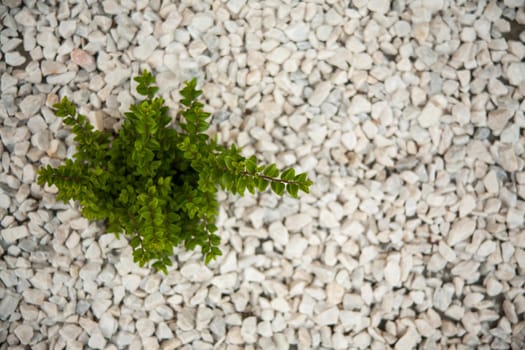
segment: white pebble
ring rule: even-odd
[[[227,2],[226,6],[231,13],[236,15],[237,14],[241,11],[242,7],[245,5],[246,1],[247,0],[231,0]]]
[[[425,128],[429,128],[438,125],[442,116],[443,112],[442,107],[434,100],[429,101],[421,112],[418,118],[419,123],[421,127]]]
[[[323,103],[330,93],[332,88],[332,84],[329,82],[319,82],[321,83],[317,84],[314,90],[310,96],[309,95],[308,101],[311,105],[317,107],[321,105]]]
[[[300,258],[308,245],[308,241],[299,235],[293,235],[290,240],[288,245],[286,247],[284,254],[286,257],[291,259]]]
[[[367,6],[370,11],[379,13],[384,14],[389,11],[391,4],[391,0],[369,0],[367,4]]]
[[[23,345],[31,344],[30,343],[30,342],[33,336],[34,332],[32,327],[26,324],[21,324],[14,329],[14,333]]]
[[[61,21],[58,27],[58,31],[60,35],[64,38],[68,38],[72,36],[75,32],[77,27],[77,22],[74,20],[64,20],[66,21]]]
[[[285,225],[286,229],[290,232],[297,232],[301,231],[301,229],[309,225],[312,221],[312,219],[310,215],[299,213],[300,214],[295,214],[287,217],[285,220]]]
[[[25,237],[29,235],[29,232],[27,226],[23,225],[24,226],[18,226],[1,230],[0,233],[3,239],[9,244],[15,243],[16,241]]]
[[[192,282],[201,282],[209,280],[214,274],[204,265],[200,263],[190,262],[182,266],[180,270],[181,274],[187,279]]]
[[[298,23],[293,23],[288,26],[285,30],[285,33],[290,40],[297,42],[304,41],[308,39],[309,32],[310,28],[306,23],[302,22],[296,22]]]
[[[322,311],[314,317],[314,321],[320,326],[324,326],[333,325],[337,324],[339,316],[339,309],[336,307],[332,307],[323,311]]]
[[[242,339],[248,344],[252,344],[256,342],[257,340],[257,318],[255,317],[246,317],[248,318],[244,319],[241,327],[240,332]]]
[[[417,331],[412,327],[408,327],[407,331],[405,333],[396,343],[394,347],[395,350],[409,350],[415,348],[418,343],[420,342],[421,338]]]
[[[25,97],[19,105],[20,109],[25,116],[27,118],[31,117],[40,110],[41,107],[44,101],[42,95],[30,95],[26,97]]]
[[[5,54],[5,63],[11,66],[16,67],[21,65],[25,63],[26,62],[26,58],[19,53],[17,52],[9,52]]]
[[[288,231],[284,225],[279,221],[277,221],[273,223],[268,227],[269,234],[273,241],[277,244],[284,247],[288,245],[289,237]]]
[[[203,13],[199,13],[201,14],[196,14],[193,18],[191,22],[191,26],[197,30],[202,33],[209,29],[213,24],[214,23],[214,19],[210,15]]]
[[[483,182],[485,188],[488,193],[492,193],[495,194],[499,193],[499,182],[497,178],[496,172],[494,170],[490,170],[486,176],[484,177]]]
[[[469,238],[473,233],[476,227],[476,223],[473,219],[469,218],[464,218],[454,222],[449,232],[447,240],[448,245],[453,246],[460,242],[465,240]]]
[[[392,287],[396,287],[400,285],[401,281],[401,273],[399,263],[392,259],[389,259],[386,266],[384,270],[384,274],[386,282]]]
[[[270,52],[267,56],[268,60],[277,64],[283,64],[285,60],[289,58],[291,54],[291,51],[287,48],[283,46],[279,46]]]

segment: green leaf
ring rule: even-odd
[[[248,191],[252,194],[256,193],[255,192],[255,179],[253,178],[247,178],[247,182],[246,187]]]
[[[257,170],[257,166],[256,157],[253,155],[245,161],[246,171],[250,174],[255,174]]]
[[[74,119],[70,117],[66,117],[65,119],[64,117],[63,123],[68,126],[71,126],[75,124],[75,120]]]
[[[166,266],[162,261],[158,261],[154,263],[151,266],[157,270],[162,271],[166,276],[168,272]]]
[[[203,121],[199,121],[197,124],[197,132],[203,132],[207,130],[209,126],[209,124],[207,122]]]
[[[236,192],[240,194],[242,196],[246,190],[247,180],[245,177],[240,177],[237,182]]]
[[[140,242],[140,237],[137,236],[133,237],[130,241],[130,246],[133,248],[135,248],[139,246]]]
[[[58,187],[57,200],[67,201],[72,200],[78,201],[82,215],[89,220],[104,220],[107,224],[107,231],[116,235],[125,234],[133,251],[133,260],[140,266],[151,264],[152,268],[166,273],[175,246],[183,242],[185,250],[194,250],[197,246],[201,247],[205,262],[209,263],[222,253],[219,247],[221,240],[217,232],[216,220],[219,212],[219,207],[216,196],[218,185],[234,193],[265,191],[271,183],[271,190],[281,196],[285,191],[295,198],[299,190],[307,191],[312,183],[304,173],[296,175],[294,169],[279,170],[275,164],[258,165],[256,154],[246,159],[241,154],[241,149],[234,144],[227,146],[217,144],[217,138],[203,133],[208,129],[210,113],[204,111],[204,105],[197,99],[203,92],[197,89],[197,79],[186,82],[181,92],[181,116],[174,127],[167,127],[173,121],[164,100],[153,95],[158,91],[153,75],[146,69],[133,79],[137,82],[137,91],[147,98],[130,106],[128,113],[124,113],[124,121],[117,133],[95,131],[85,115],[77,114],[77,109],[71,101],[64,97],[54,107],[55,114],[60,117],[73,135],[77,152],[55,169],[47,164],[39,170],[37,183],[42,186],[46,184]]]
[[[305,182],[307,179],[307,174],[305,173],[301,173],[297,175],[296,175],[294,180],[298,182]]]
[[[298,197],[299,186],[295,184],[287,184],[286,187],[287,192],[293,197],[296,198]]]
[[[194,78],[192,80],[188,81],[185,82],[185,86],[180,92],[181,96],[185,97],[180,101],[184,106],[189,107],[191,106],[193,102],[202,92],[202,91],[196,89],[197,80],[198,79]]]
[[[292,168],[290,168],[286,170],[281,174],[281,179],[283,180],[290,181],[294,180],[295,176],[295,170]]]
[[[221,239],[218,235],[212,234],[210,236],[210,241],[213,246],[217,246],[220,245]]]
[[[213,247],[212,246],[211,251],[215,256],[222,256],[222,252],[219,248],[215,247]]]
[[[262,178],[257,178],[256,183],[257,181],[257,186],[258,190],[262,192],[265,191],[269,184],[270,183],[266,180]]]
[[[309,185],[301,184],[297,185],[299,186],[300,190],[306,193],[309,193]]]
[[[272,165],[267,166],[263,173],[266,176],[274,178],[278,176],[279,175],[279,171],[276,166],[275,164],[270,164]]]
[[[189,251],[193,251],[196,247],[197,243],[197,241],[193,240],[186,240],[185,243],[185,249]]]
[[[207,265],[213,260],[216,258],[213,254],[209,253],[205,255],[205,264]]]
[[[138,84],[138,85],[136,89],[138,93],[142,95],[147,96],[151,99],[156,92],[158,91],[158,87],[152,86],[151,86],[155,81],[155,79],[148,70],[143,70],[142,74],[139,76],[134,78],[134,79]]]
[[[277,182],[272,182],[271,185],[271,189],[272,187],[273,192],[280,196],[283,195],[285,189],[285,185],[283,183]]]

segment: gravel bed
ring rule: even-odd
[[[396,0],[103,0],[2,0],[0,10],[0,349],[310,349],[456,349],[525,349],[525,134],[525,0]],[[77,204],[55,202],[55,189],[36,185],[36,172],[41,165],[62,160],[74,154],[73,137],[49,107],[63,95],[70,97],[97,128],[117,129],[124,113],[137,98],[131,78],[145,67],[153,71],[168,105],[176,109],[183,80],[198,77],[208,111],[213,113],[211,132],[223,143],[238,143],[246,156],[257,154],[261,160],[306,171],[316,184],[298,200],[266,193],[241,198],[222,193],[218,224],[224,256],[206,267],[199,252],[174,251],[174,265],[167,276],[134,265],[127,241],[106,233],[102,223],[91,223],[80,216]]]

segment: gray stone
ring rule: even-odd
[[[498,148],[498,160],[500,165],[507,171],[512,173],[519,169],[519,165],[518,158],[514,150],[513,145],[503,145]]]
[[[66,21],[61,21],[58,27],[58,31],[61,36],[66,39],[72,36],[75,32],[77,28],[77,22],[74,20],[64,20]]]
[[[1,230],[0,233],[3,239],[9,244],[11,244],[20,239],[25,237],[29,235],[28,227],[25,225],[22,226],[18,226]]]
[[[18,304],[22,297],[20,295],[16,294],[12,294],[11,292],[7,291],[4,295],[3,293],[2,299],[0,302],[0,320],[4,321],[9,319],[17,308]]]
[[[513,114],[513,110],[506,108],[499,108],[489,112],[488,115],[488,119],[487,124],[490,129],[493,130],[496,135],[499,135],[506,126],[508,121],[510,120]]]
[[[25,345],[29,344],[33,336],[34,332],[32,327],[26,324],[21,324],[15,328],[14,332],[18,339],[20,340],[21,344]]]
[[[43,76],[54,75],[64,73],[68,70],[67,69],[66,67],[63,63],[54,61],[47,60],[43,60],[41,64],[41,72]]]
[[[31,284],[36,288],[43,290],[47,290],[51,289],[52,285],[52,283],[51,274],[42,271],[38,271],[30,280]]]
[[[150,319],[142,318],[143,319],[139,319],[136,323],[136,328],[139,335],[143,338],[150,336],[154,333],[155,329],[154,324]]]
[[[77,73],[74,71],[69,71],[64,73],[52,75],[47,76],[46,80],[48,84],[55,85],[66,85],[74,79]]]
[[[27,27],[36,26],[36,21],[33,15],[27,7],[22,7],[22,8],[14,17],[15,21],[22,25]]]
[[[19,53],[17,52],[9,52],[4,55],[5,63],[7,64],[14,67],[20,66],[26,62],[26,58]]]
[[[509,83],[515,86],[519,86],[524,80],[525,82],[525,63],[511,63],[507,71],[507,75],[509,79]]]
[[[58,39],[60,39],[55,35],[54,31],[46,30],[48,31],[41,31],[37,32],[36,40],[39,45],[43,47],[44,57],[49,58],[55,56],[60,46]]]
[[[9,196],[3,193],[0,193],[0,208],[4,209],[8,209],[9,208],[11,204],[11,200]]]
[[[31,95],[26,97],[25,97],[20,104],[20,109],[24,114],[27,118],[32,117],[35,113],[39,111],[42,106],[44,102],[44,96],[42,95]]]
[[[27,125],[27,126],[31,132],[32,133],[34,134],[43,130],[47,128],[48,126],[44,118],[39,115],[35,115],[28,120]]]
[[[35,305],[40,306],[44,301],[46,297],[46,293],[44,293],[44,291],[37,289],[31,288],[27,288],[22,294],[23,297],[26,303]]]
[[[69,341],[75,341],[78,337],[81,334],[82,330],[81,328],[74,324],[65,324],[60,328],[59,333],[64,340]]]

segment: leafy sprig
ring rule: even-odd
[[[255,155],[245,159],[241,154],[241,149],[234,145],[227,147],[220,145],[205,133],[209,126],[210,113],[203,111],[204,105],[196,99],[203,93],[197,87],[197,79],[186,82],[180,93],[182,97],[180,115],[184,118],[179,123],[180,131],[167,125],[172,121],[163,99],[155,96],[158,89],[150,72],[144,70],[140,76],[133,78],[138,84],[136,89],[145,99],[131,107],[121,128],[117,134],[94,130],[85,116],[77,113],[76,108],[66,97],[53,106],[57,116],[63,118],[64,124],[71,126],[77,145],[77,153],[58,167],[44,166],[39,171],[38,184],[55,184],[59,190],[57,199],[65,201],[72,199],[79,201],[83,215],[90,220],[105,220],[108,232],[114,232],[117,237],[123,232],[127,235],[132,248],[134,261],[141,266],[151,262],[153,268],[167,273],[167,267],[172,265],[173,248],[181,244],[189,251],[199,246],[207,264],[221,255],[220,241],[215,223],[218,212],[216,194],[218,186],[235,194],[244,195],[246,190],[251,193],[270,189],[279,196],[286,192],[297,199],[300,190],[307,193],[311,184],[306,173],[296,174],[292,167],[281,172],[275,164],[263,165],[258,163]]]

